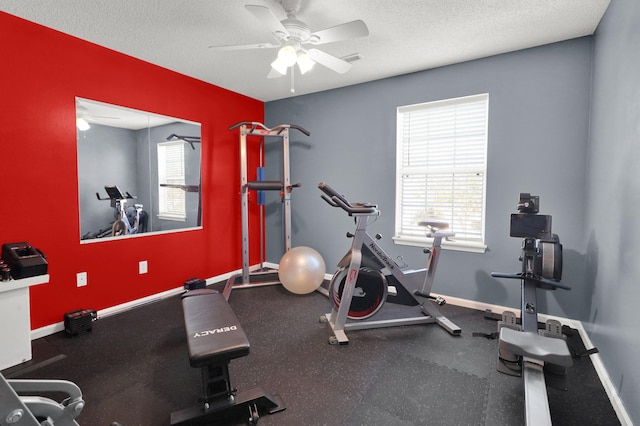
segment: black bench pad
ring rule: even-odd
[[[182,299],[182,305],[190,359],[190,366],[195,367],[202,367],[212,364],[227,362],[231,359],[242,357],[248,355],[250,350],[250,344],[247,337],[242,329],[236,316],[223,295],[218,293],[199,290],[186,293]]]

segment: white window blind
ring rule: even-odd
[[[399,107],[397,117],[396,233],[395,238],[398,242],[426,242],[425,229],[417,224],[420,220],[430,219],[446,221],[456,234],[454,240],[484,246],[485,190],[488,111],[488,93],[473,96]]]
[[[180,141],[164,142],[158,144],[158,162],[159,202],[159,217],[166,219],[181,220],[186,220],[185,191],[179,188],[167,187],[162,185],[185,185],[185,171],[184,144],[181,140]]]

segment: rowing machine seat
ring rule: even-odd
[[[572,365],[572,357],[565,340],[559,338],[547,337],[532,333],[519,331],[506,327],[501,327],[499,337],[499,347],[501,352],[506,351],[518,355],[531,358],[553,364],[568,367]]]

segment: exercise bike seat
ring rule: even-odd
[[[377,209],[379,205],[365,202],[353,202],[351,203],[350,203],[352,207],[359,209]]]
[[[534,333],[518,331],[507,327],[500,328],[499,343],[500,351],[506,351],[518,355],[531,358],[545,362],[562,366],[568,367],[572,365],[572,356],[564,339],[542,336]]]
[[[449,224],[447,222],[435,220],[427,220],[418,222],[419,227],[420,226],[427,227],[435,231],[445,230],[449,228]]]

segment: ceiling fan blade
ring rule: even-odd
[[[332,27],[312,33],[309,43],[316,44],[321,44],[328,43],[350,39],[368,36],[369,32],[367,25],[361,20],[355,20],[350,22],[349,22]]]
[[[263,23],[269,30],[278,41],[281,41],[289,35],[288,31],[268,7],[257,5],[245,5],[246,9]]]
[[[352,66],[352,64],[318,49],[309,49],[307,53],[308,53],[312,60],[340,74],[344,74],[350,70]]]
[[[228,51],[241,50],[258,49],[262,49],[275,48],[280,46],[279,44],[263,43],[255,43],[257,44],[235,45],[227,45],[216,46],[214,45],[208,47],[215,51]]]
[[[106,116],[92,115],[88,115],[90,116],[86,118],[104,119],[121,119],[121,117],[111,116]]]

